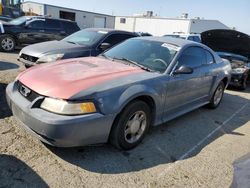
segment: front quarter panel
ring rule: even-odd
[[[117,80],[113,80],[96,86],[88,90],[83,91],[74,96],[71,97],[71,100],[94,100],[97,104],[98,110],[103,114],[113,114],[117,115],[122,111],[127,104],[132,101],[139,97],[146,96],[151,98],[154,102],[156,108],[155,111],[155,119],[154,124],[158,124],[161,123],[161,116],[164,109],[164,105],[166,92],[165,84],[164,83],[168,77],[165,75],[147,73],[143,73],[135,76],[133,75],[122,78]]]
[[[161,123],[161,116],[163,111],[163,107],[164,101],[164,92],[162,88],[156,87],[152,87],[153,83],[149,85],[144,83],[137,83],[139,84],[132,85],[128,87],[124,87],[119,89],[115,89],[110,91],[109,94],[103,96],[98,99],[99,106],[101,111],[105,114],[118,114],[132,101],[139,97],[145,96],[149,97],[154,100],[155,106],[155,115],[154,124],[159,124],[160,121]]]

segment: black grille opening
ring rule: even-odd
[[[35,62],[39,59],[36,57],[25,54],[21,54],[20,58],[21,58],[28,61],[33,62]]]
[[[20,82],[18,80],[17,84],[18,92],[24,97],[31,102],[35,100],[37,98],[41,96],[37,93],[31,90]],[[24,92],[23,90],[24,88],[29,90],[29,92]]]

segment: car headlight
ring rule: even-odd
[[[96,108],[93,102],[89,102],[77,103],[70,102],[63,100],[51,98],[45,98],[40,107],[45,110],[59,114],[66,115],[79,115],[84,114],[95,113],[96,112]]]
[[[39,64],[42,63],[46,63],[56,61],[61,59],[64,55],[65,54],[54,54],[50,55],[47,55],[43,56],[37,60],[38,65]]]
[[[237,74],[241,74],[245,72],[247,70],[243,68],[235,68],[237,69],[232,69],[232,72],[230,73]]]

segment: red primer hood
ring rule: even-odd
[[[121,63],[115,62],[99,57],[89,57],[85,58],[81,58],[59,61],[55,63],[50,63],[36,66],[20,74],[19,79],[20,82],[32,90],[42,95],[51,97],[56,98],[64,99],[68,99],[79,92],[104,82],[131,74],[142,72],[144,71],[139,68],[126,65]]]

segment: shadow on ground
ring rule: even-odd
[[[117,174],[137,171],[157,166],[163,164],[172,163],[180,159],[189,151],[214,130],[217,129],[219,130],[208,139],[203,141],[201,145],[198,145],[196,149],[183,158],[188,158],[197,155],[204,147],[218,138],[225,134],[233,134],[237,136],[243,136],[245,135],[234,131],[234,130],[244,125],[250,118],[250,114],[246,112],[250,110],[250,102],[246,99],[235,95],[225,94],[224,100],[219,108],[215,110],[210,110],[205,108],[201,108],[176,119],[157,127],[151,129],[142,144],[130,151],[119,151],[108,145],[97,147],[89,147],[65,149],[47,146],[52,152],[64,160],[77,166],[85,170],[105,174]],[[247,104],[248,104],[245,109],[237,114],[235,112]],[[223,125],[223,122],[227,121],[234,114],[235,115],[227,124]]]
[[[5,90],[7,86],[7,84],[0,83],[0,119],[7,118],[5,117],[9,117],[13,114],[12,113],[7,104]]]
[[[48,185],[43,181],[39,175],[23,162],[16,158],[17,157],[6,155],[0,155],[0,187],[48,187]]]
[[[0,62],[0,71],[9,70],[14,69],[18,69],[19,67],[17,64],[9,62],[1,61]]]

